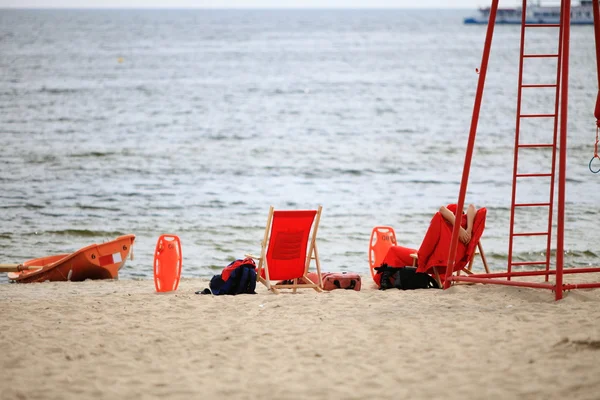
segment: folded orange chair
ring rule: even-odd
[[[270,290],[278,294],[280,289],[293,289],[294,294],[298,288],[311,288],[320,293],[322,283],[320,263],[316,241],[316,237],[322,209],[320,205],[317,210],[275,210],[271,205],[264,235],[260,258],[251,254],[245,255],[258,260],[257,275],[257,280],[262,283]],[[312,260],[315,260],[317,276],[317,283],[308,278],[308,272]]]

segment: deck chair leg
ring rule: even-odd
[[[313,288],[315,291],[319,292],[319,293],[323,291],[321,287],[315,282],[313,282],[306,274],[303,278],[303,279],[307,284],[314,285]]]
[[[481,241],[478,242],[478,247],[481,258],[486,272],[487,273],[489,274],[490,272],[485,255],[485,254],[481,245]]]
[[[313,224],[313,228],[311,233],[309,249],[306,260],[305,270],[304,277],[305,281],[315,284],[314,290],[318,292],[322,292],[322,279],[320,261],[316,241],[316,235],[320,220],[322,210],[322,206],[319,206]],[[318,282],[312,282],[307,276],[310,265],[310,263],[313,258],[315,259],[317,274],[318,278]]]
[[[304,282],[310,285],[314,285],[313,289],[318,292],[322,292],[322,278],[318,253],[315,242],[312,250],[307,256],[307,261],[306,265],[305,272],[302,278]],[[308,271],[311,259],[315,259],[316,267],[317,271],[318,281],[314,283],[308,276]]]
[[[269,290],[271,290],[273,289],[271,283],[270,284],[270,279],[268,265],[265,258],[264,266],[265,276],[266,285]]]
[[[477,245],[480,257],[481,257],[482,261],[485,271],[489,274],[490,272],[485,255],[485,254],[481,245],[481,241],[479,241]],[[472,272],[472,266],[474,262],[475,257],[473,256],[469,262],[468,267],[464,270],[469,274],[473,273]]]
[[[315,241],[315,243],[313,248],[314,252],[314,256],[316,265],[318,280],[318,282],[314,282],[322,289],[323,285],[322,280],[322,274],[321,270],[320,261],[318,254],[317,246]]]
[[[416,253],[412,254],[410,254],[410,256],[413,260],[412,267],[415,268],[417,267],[418,254]]]
[[[264,264],[265,277],[267,289],[275,293],[279,293],[276,289],[271,286],[268,265],[266,258],[266,253],[269,234],[270,229],[274,213],[274,207],[270,206],[269,210],[269,214],[267,219],[267,223],[263,239],[261,243],[261,257],[260,264]],[[259,274],[261,272],[259,267]]]
[[[258,281],[265,285],[269,291],[271,291],[276,294],[279,294],[279,290],[278,290],[270,284],[270,282],[258,275],[257,280]]]
[[[265,278],[260,277],[260,275],[258,275],[263,283],[268,287],[266,288],[276,294],[279,294],[279,292],[271,283],[269,272],[268,264],[266,260],[266,254],[264,254],[262,259],[264,260],[264,264]],[[265,252],[263,249],[263,253]]]
[[[468,270],[470,273],[472,270],[472,266],[474,262],[474,257],[472,257],[468,264],[467,268],[465,269]]]
[[[435,279],[439,287],[441,288],[444,286],[442,286],[440,277],[439,272],[437,268],[438,267],[433,267],[434,275],[435,275]]]

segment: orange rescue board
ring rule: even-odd
[[[395,232],[393,228],[389,226],[377,226],[373,228],[371,235],[369,250],[369,264],[371,273],[374,280],[375,280],[376,273],[375,268],[380,266],[390,247],[397,245],[397,242]]]
[[[157,292],[164,292],[173,291],[177,289],[180,279],[182,264],[182,256],[181,245],[179,237],[175,235],[169,235],[165,234],[160,236],[157,242],[154,257],[154,281]]]

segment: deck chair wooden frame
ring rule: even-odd
[[[322,292],[322,282],[321,269],[316,240],[321,214],[322,206],[319,205],[312,223],[312,227],[308,242],[308,246],[304,263],[304,274],[300,277],[291,277],[283,282],[275,283],[271,282],[269,267],[267,259],[267,251],[272,244],[271,239],[271,232],[275,209],[271,206],[269,212],[265,231],[263,239],[261,243],[261,253],[260,257],[250,254],[246,254],[246,256],[258,260],[257,275],[257,280],[266,286],[268,290],[272,291],[273,293],[278,294],[280,289],[292,289],[293,293],[296,293],[297,289],[311,288],[318,292]],[[313,282],[308,276],[308,271],[312,260],[315,260],[318,282]],[[264,268],[264,277],[261,275]]]
[[[482,245],[481,246],[481,239],[477,244],[477,249],[475,250],[468,263],[467,266],[455,271],[459,276],[462,271],[469,275],[473,274],[472,268],[476,255],[479,254],[482,260],[485,271],[489,274],[490,272]],[[439,272],[437,267],[433,267],[434,277],[440,288],[442,285]],[[418,256],[416,252],[410,255],[413,259],[413,267],[416,267]]]

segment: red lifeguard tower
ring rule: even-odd
[[[571,0],[561,0],[560,11],[560,22],[555,24],[537,23],[527,19],[527,0],[522,0],[519,68],[515,138],[508,260],[506,272],[452,276],[460,224],[455,224],[450,247],[448,265],[444,288],[448,288],[452,282],[467,282],[516,286],[554,290],[556,300],[562,299],[564,291],[581,288],[600,288],[600,282],[572,283],[564,283],[563,278],[564,274],[578,274],[600,272],[600,267],[580,268],[564,268],[564,236],[568,103],[569,65],[569,50],[571,19]],[[463,210],[487,69],[499,0],[492,0],[476,95],[459,194],[456,217],[461,215]],[[538,261],[513,261],[513,246],[515,238],[528,237],[546,238],[546,248],[545,259]],[[541,173],[524,173],[519,170],[519,153],[525,149],[545,148],[551,152],[551,170]],[[558,29],[558,45],[555,52],[542,54],[525,51],[525,44],[527,33],[535,29]],[[553,59],[556,63],[556,82],[523,82],[524,63],[529,59]],[[523,112],[521,107],[523,96],[542,88],[554,90],[555,96],[554,112],[546,114],[531,114]],[[549,200],[540,202],[518,202],[516,196],[517,186],[528,180],[542,178],[550,181]],[[522,124],[527,120],[548,120],[553,122],[553,140],[542,143],[531,143],[523,141],[520,135]],[[548,219],[547,230],[537,231],[521,231],[515,228],[515,211],[532,210],[547,211]],[[593,13],[598,81],[600,87],[600,21],[599,0],[593,0]],[[556,218],[556,261],[551,264],[551,258],[554,194],[555,181],[558,185]],[[596,172],[593,162],[600,164],[598,153],[598,131],[600,127],[600,90],[599,90],[594,114],[597,120],[597,128],[594,156],[590,162],[590,170]],[[530,277],[542,277],[535,281]]]

